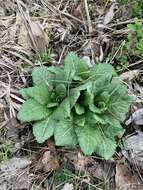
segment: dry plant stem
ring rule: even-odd
[[[125,41],[123,41],[115,53],[110,61],[110,65],[118,53],[125,43]]]
[[[135,158],[133,158],[134,164],[137,172],[142,182],[143,182],[143,178],[141,172],[140,174],[140,170],[138,166],[137,161]],[[133,153],[132,152],[132,154],[133,154]]]
[[[59,59],[58,64],[59,65],[62,59],[62,57],[65,51],[66,47],[67,46],[64,46]]]
[[[105,10],[110,0],[107,0],[104,6],[103,7],[103,12],[105,12]],[[102,13],[100,13],[97,20],[97,23],[99,23],[99,21],[102,15]]]
[[[126,21],[120,22],[118,22],[114,24],[109,25],[109,27],[112,27],[110,28],[122,25],[130,24],[131,23],[135,23],[135,20],[133,19],[131,19]],[[141,19],[139,20],[143,22],[143,19]]]
[[[89,34],[92,33],[93,29],[92,27],[92,23],[90,17],[88,6],[88,4],[87,0],[84,0],[86,13],[87,17],[88,26],[89,32]]]
[[[63,15],[72,19],[82,24],[84,24],[84,22],[70,14],[65,12],[61,11],[50,3],[46,1],[46,2],[43,0],[40,1],[51,10],[53,11],[53,10],[57,12],[59,14]]]
[[[134,66],[138,66],[139,64],[143,64],[143,59],[142,59],[138,61],[129,65],[128,68],[130,68]]]

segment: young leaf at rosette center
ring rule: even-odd
[[[33,99],[28,99],[22,106],[18,114],[18,119],[23,122],[27,122],[40,120],[46,118],[49,113],[49,110],[44,106],[40,104]]]
[[[84,96],[83,101],[84,99],[83,103],[84,105],[89,107],[89,110],[95,113],[100,114],[105,110],[99,108],[95,105],[94,98],[94,94],[89,90],[84,92]]]
[[[55,128],[54,135],[57,147],[58,146],[71,146],[71,147],[77,144],[77,138],[74,128],[72,121],[68,120],[61,120],[60,122],[59,120],[58,126]]]
[[[53,118],[58,121],[61,121],[71,117],[71,111],[70,102],[68,98],[67,98],[65,99],[64,99],[54,112],[54,114]]]
[[[83,114],[84,112],[85,114],[85,110],[84,107],[77,103],[75,105],[75,112],[79,115]]]
[[[36,139],[38,143],[42,143],[46,140],[50,138],[52,135],[53,137],[55,126],[56,128],[56,121],[54,120],[53,119],[51,114],[49,117],[48,115],[48,118],[42,121],[36,122],[33,127],[33,133],[36,138]]]
[[[53,108],[58,106],[59,104],[60,103],[51,102],[47,104],[47,108]]]
[[[77,101],[80,96],[80,90],[76,89],[74,89],[74,88],[70,90],[68,97],[70,101],[70,105],[72,109],[73,107]]]
[[[117,76],[115,69],[111,65],[107,64],[98,64],[94,66],[93,66],[90,71],[90,77],[92,81],[94,81],[93,85],[92,86],[92,90],[94,93],[94,95],[97,95],[102,92],[106,89],[108,89],[108,85],[109,86],[113,76]]]
[[[83,126],[84,128],[85,122],[85,115],[83,114],[81,115],[73,114],[73,119],[74,117],[73,122],[74,124],[79,126]]]
[[[94,100],[94,94],[92,92],[88,92],[87,90],[85,91],[84,92],[84,96],[83,101],[84,99],[83,104],[86,106],[90,106],[88,105],[95,103],[93,102]]]
[[[61,100],[62,100],[66,97],[67,91],[66,86],[63,84],[58,84],[55,89],[56,96]]]
[[[87,110],[85,114],[86,120],[86,122],[90,125],[94,125],[98,123],[103,124],[103,125],[106,124],[106,121],[104,117],[102,117],[102,112],[101,114],[95,113],[89,110]]]
[[[43,105],[45,105],[49,103],[50,103],[50,92],[47,85],[45,84],[40,84],[42,85],[26,88],[21,90],[20,92],[23,96],[27,98],[27,97],[35,99],[37,102]]]
[[[99,130],[95,127],[93,127],[89,125],[86,125],[82,126],[76,126],[75,129],[76,133],[78,137],[78,141],[82,151],[83,151],[83,153],[87,155],[91,155],[95,150],[98,145],[101,142]]]
[[[71,81],[77,77],[75,76],[79,76],[85,78],[87,76],[88,68],[89,70],[87,63],[83,60],[79,58],[78,57],[74,52],[70,52],[66,57],[64,63],[65,67],[64,68],[66,75],[67,80],[70,81]]]
[[[82,91],[87,90],[89,88],[91,88],[92,82],[90,81],[88,82],[86,82],[86,83],[79,86],[75,88],[70,89],[70,91],[68,97],[70,101],[71,109],[73,107],[80,97]]]

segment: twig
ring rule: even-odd
[[[88,25],[89,33],[92,33],[93,29],[92,27],[92,23],[90,17],[88,6],[87,0],[84,0],[86,13],[87,17],[87,18]]]

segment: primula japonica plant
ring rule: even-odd
[[[79,144],[80,147],[84,154],[90,155],[94,152],[106,159],[110,158],[114,153],[117,145],[115,139],[115,137],[121,138],[124,134],[124,130],[120,125],[124,120],[132,99],[127,93],[127,89],[119,79],[113,67],[108,64],[97,64],[90,68],[84,60],[78,58],[75,53],[70,52],[65,59],[63,67],[57,67],[53,66],[49,67],[43,66],[35,68],[32,73],[33,87],[22,89],[21,94],[26,100],[18,114],[18,119],[24,122],[29,122],[34,121],[33,128],[33,133],[36,138],[37,142],[41,143],[53,136],[57,146],[68,146],[72,147]]]

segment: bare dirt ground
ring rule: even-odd
[[[0,190],[97,190],[143,190],[143,119],[143,111],[142,107],[143,97],[142,75],[143,63],[143,2],[142,0],[52,0],[0,0],[0,163]],[[35,141],[30,124],[21,124],[17,119],[17,114],[21,105],[24,101],[19,92],[20,88],[31,86],[31,72],[34,67],[42,65],[62,65],[64,58],[69,51],[74,51],[91,65],[99,63],[108,63],[114,66],[124,82],[128,87],[129,93],[135,97],[135,101],[131,106],[125,122],[123,126],[126,130],[124,142],[126,141],[125,146],[120,147],[112,159],[106,161],[100,158],[96,155],[88,156],[84,156],[78,148],[70,150],[69,149],[56,147],[52,139],[47,141],[43,144],[39,144]]]

